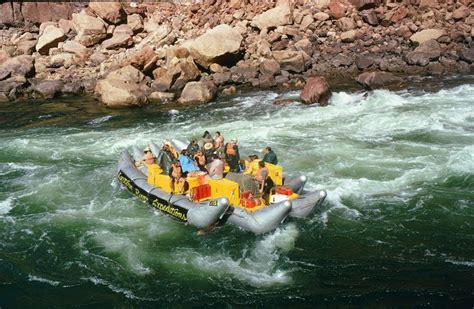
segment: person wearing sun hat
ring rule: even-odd
[[[239,164],[240,159],[239,150],[237,143],[237,139],[236,138],[232,138],[229,143],[226,144],[224,148],[225,150],[225,158],[230,168],[230,172],[234,172],[237,173],[240,171]]]
[[[213,142],[208,142],[206,143],[205,143],[203,147],[204,151],[204,155],[206,159],[206,164],[209,164],[212,160],[212,156],[214,152]]]

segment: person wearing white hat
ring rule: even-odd
[[[225,158],[230,168],[230,172],[233,172],[237,173],[240,171],[239,164],[240,158],[239,151],[236,138],[232,138],[229,143],[228,142],[225,146]]]

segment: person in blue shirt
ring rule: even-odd
[[[188,155],[188,151],[185,149],[183,150],[182,150],[178,159],[179,159],[181,165],[182,171],[185,176],[189,174],[190,173],[192,174],[200,170],[199,169],[195,164],[195,161],[191,159]]]
[[[272,164],[277,165],[278,163],[277,155],[273,151],[271,147],[268,146],[263,149],[264,156],[262,160],[264,162]]]

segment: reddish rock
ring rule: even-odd
[[[156,65],[156,61],[158,60],[158,56],[153,49],[149,46],[145,46],[145,47],[132,54],[129,58],[128,56],[127,64],[129,64],[140,70],[146,71],[150,71],[153,70]]]
[[[120,2],[109,2],[91,1],[89,3],[89,7],[95,14],[103,19],[107,22],[113,24],[118,24],[125,20],[126,16],[124,11]]]
[[[274,59],[265,59],[261,62],[260,67],[260,72],[264,75],[278,75],[280,72],[280,64]]]
[[[134,44],[131,36],[127,34],[123,33],[118,33],[120,34],[115,35],[111,38],[107,40],[106,40],[102,43],[102,47],[106,49],[117,49],[123,47],[128,47]]]
[[[472,48],[464,48],[460,51],[459,55],[460,59],[470,64],[472,64],[474,61],[474,47],[470,47]]]
[[[300,95],[300,99],[301,99],[303,103],[308,104],[318,103],[322,106],[326,106],[330,97],[331,93],[329,85],[324,77],[314,76],[316,77],[311,77],[307,80],[305,85]]]
[[[398,77],[390,73],[377,71],[373,71],[371,72],[366,72],[359,75],[356,79],[357,82],[363,86],[369,89],[373,89],[378,88],[391,86],[399,84],[402,80]]]
[[[467,8],[469,7],[462,6],[460,7],[454,11],[452,16],[455,20],[459,20],[463,19],[467,17],[471,14],[471,9]]]
[[[143,22],[143,18],[138,14],[127,15],[127,23],[130,28],[133,32],[134,33],[138,33],[142,31],[143,31],[144,27]]]
[[[344,5],[343,5],[337,0],[331,0],[329,4],[330,15],[334,18],[337,19],[341,18],[345,16],[345,10]]]
[[[418,46],[414,51],[407,54],[405,58],[408,64],[414,65],[427,66],[431,61],[436,60],[440,57],[441,53],[441,48],[439,43],[435,40],[431,40],[423,43]]]
[[[355,59],[355,63],[358,68],[362,70],[367,68],[374,64],[374,59],[371,57],[367,55],[357,55]]]
[[[438,0],[420,0],[420,8],[437,8],[439,7]]]
[[[337,56],[332,59],[331,64],[335,67],[346,66],[350,66],[353,62],[352,58],[347,56],[343,54],[338,54]]]
[[[373,9],[369,10],[365,10],[361,12],[362,19],[367,23],[373,26],[377,26],[379,23],[378,17]]]

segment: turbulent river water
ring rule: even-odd
[[[107,110],[84,98],[64,98],[51,101],[0,104],[0,306],[60,306],[79,305],[112,306],[133,305],[142,307],[171,306],[297,306],[301,307],[386,305],[391,306],[431,305],[473,307],[474,296],[474,78],[469,77],[396,92],[383,90],[366,93],[345,89],[335,90],[329,106],[324,108],[299,105],[277,106],[272,103],[277,96],[296,99],[298,92],[279,93],[271,91],[242,93],[232,98],[224,98],[203,107],[188,108],[151,106],[140,110]],[[221,131],[227,138],[238,137],[242,154],[258,153],[265,145],[273,146],[286,173],[303,172],[309,176],[308,187],[327,189],[328,199],[306,220],[288,220],[273,232],[258,237],[232,226],[224,226],[204,236],[198,236],[193,228],[177,223],[121,190],[115,178],[117,160],[121,151],[134,145],[142,147],[152,140],[158,143],[172,137],[183,139],[200,136],[204,130]]]

